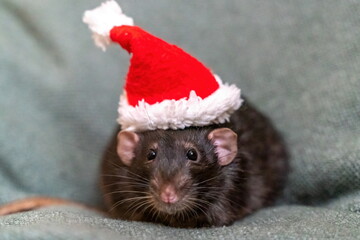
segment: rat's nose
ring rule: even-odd
[[[160,197],[163,202],[168,203],[173,203],[177,202],[179,198],[173,185],[166,185],[161,192]]]

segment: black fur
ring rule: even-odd
[[[229,225],[260,208],[272,204],[282,190],[288,171],[287,153],[283,141],[272,125],[270,121],[245,101],[240,109],[233,114],[229,123],[222,125],[217,125],[206,127],[194,127],[181,130],[158,130],[139,133],[140,141],[135,151],[135,156],[130,167],[124,166],[116,153],[117,138],[116,138],[117,130],[104,156],[102,170],[102,187],[106,204],[111,214],[116,218],[131,220],[154,222],[176,227],[201,227]],[[212,130],[221,127],[228,127],[238,134],[238,153],[233,162],[225,166],[220,166],[217,161],[217,157],[214,151],[214,147],[207,137]],[[185,199],[192,199],[184,205],[180,203],[169,206],[165,204],[155,203],[157,198],[157,188],[154,184],[154,177],[161,183],[177,181],[178,190]],[[186,159],[186,152],[188,147],[185,143],[190,143],[199,154],[199,160],[195,162]],[[153,148],[157,144],[157,157],[150,163],[147,157],[149,149]],[[146,200],[146,196],[152,196],[152,200]],[[143,195],[145,199],[140,199]]]

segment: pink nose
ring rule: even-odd
[[[174,203],[178,201],[178,197],[175,190],[174,186],[170,185],[166,185],[168,186],[164,187],[160,195],[161,200],[166,203]]]

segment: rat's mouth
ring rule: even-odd
[[[182,184],[176,183],[178,184],[169,183],[164,184],[155,184],[155,186],[151,191],[153,206],[158,211],[166,214],[173,215],[183,212],[187,209],[191,208],[191,201],[189,201],[191,198],[191,191]]]
[[[177,203],[166,203],[158,202],[155,207],[156,207],[158,211],[168,214],[172,215],[182,211],[186,208],[186,206],[185,204]]]
[[[158,198],[154,196],[154,206],[158,211],[168,214],[173,215],[182,211],[183,211],[189,207],[189,204],[186,204],[186,196],[183,197],[177,201],[172,203],[168,202],[165,202]]]

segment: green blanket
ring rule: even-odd
[[[178,1],[153,0],[139,1],[121,0],[120,4],[126,13],[135,19],[136,24],[193,54],[216,72],[226,82],[236,83],[251,102],[269,116],[284,136],[291,154],[291,172],[284,196],[277,206],[261,210],[229,227],[206,229],[175,229],[152,224],[114,220],[80,208],[62,206],[0,217],[0,239],[300,239],[360,239],[360,14],[360,2],[331,0],[277,1],[260,0],[256,1],[218,0]],[[35,195],[41,195],[65,198],[94,206],[102,206],[98,185],[98,169],[102,152],[116,125],[117,105],[130,57],[117,46],[110,47],[106,53],[94,47],[89,30],[81,21],[83,11],[98,6],[101,1],[89,0],[36,1],[14,0],[0,0],[0,204]]]

